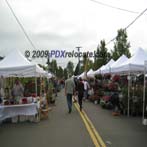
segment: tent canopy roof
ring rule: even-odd
[[[14,67],[27,66],[34,65],[24,57],[20,52],[21,51],[15,50],[14,51],[7,55],[0,63],[0,68],[5,68],[12,67],[10,68]]]
[[[1,61],[0,62],[0,75],[7,76],[15,76],[26,77],[39,76],[45,74],[45,73],[42,68],[41,68],[36,64],[34,64],[29,61],[22,55],[20,51],[16,50],[14,51],[9,54]]]
[[[133,56],[121,65],[117,67],[112,71],[115,73],[124,73],[128,72],[126,73],[131,72],[143,72],[144,70],[144,62],[147,61],[147,53],[141,48],[139,48]]]
[[[121,65],[128,60],[128,57],[127,56],[123,54],[122,56],[117,59],[117,61],[114,61],[116,62],[112,64],[111,67],[112,68],[116,67]]]

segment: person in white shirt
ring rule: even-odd
[[[23,96],[24,92],[24,87],[23,86],[17,78],[16,80],[12,90],[12,94],[14,98],[16,98],[17,101],[19,101],[19,99]]]
[[[86,81],[88,80],[84,80],[84,99],[88,99],[88,91],[90,88],[90,86],[88,82]]]

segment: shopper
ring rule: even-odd
[[[78,98],[78,102],[80,107],[80,111],[82,111],[82,101],[84,94],[84,84],[82,80],[82,78],[80,78],[77,86]]]
[[[75,85],[74,80],[73,78],[70,78],[66,80],[65,83],[65,95],[67,99],[68,109],[69,109],[69,113],[71,113],[72,109],[72,97],[74,93],[75,89]]]
[[[88,99],[88,91],[90,88],[90,86],[86,79],[84,81],[84,98],[85,100]]]

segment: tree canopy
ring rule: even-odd
[[[115,61],[116,60],[121,56],[124,54],[125,55],[128,57],[131,57],[130,50],[129,52],[130,44],[127,40],[127,33],[125,29],[119,29],[117,33],[116,41],[114,43],[114,50],[111,51],[112,55],[112,57]]]

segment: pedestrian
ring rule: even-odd
[[[86,79],[84,81],[84,99],[87,100],[88,98],[88,91],[90,88],[90,86]]]
[[[69,109],[69,113],[71,113],[72,109],[72,97],[74,93],[75,89],[75,85],[74,80],[73,78],[70,78],[66,80],[65,83],[65,95],[67,99],[68,109]]]
[[[82,111],[82,102],[84,94],[84,84],[81,77],[80,79],[79,77],[79,81],[77,86],[78,98],[78,102],[80,107],[80,111]]]
[[[76,88],[77,89],[78,80],[75,76],[74,78],[75,88],[75,90],[73,98],[73,102],[76,103],[77,101],[77,96],[78,98],[77,92]]]

